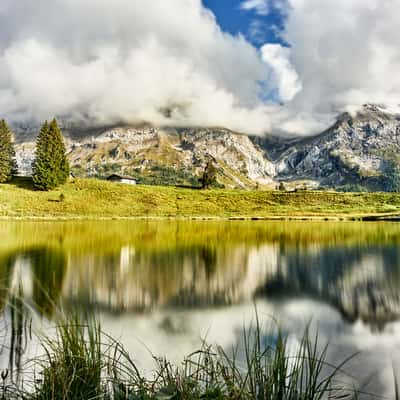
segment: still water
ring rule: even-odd
[[[361,351],[345,368],[362,384],[365,391],[391,397],[393,389],[393,364],[400,372],[400,225],[395,223],[239,222],[172,222],[104,221],[100,222],[0,222],[0,308],[4,325],[10,314],[9,299],[20,290],[33,315],[45,326],[51,323],[57,308],[82,310],[98,315],[106,332],[121,340],[141,367],[149,372],[153,366],[152,355],[165,356],[177,362],[200,346],[202,338],[230,349],[240,342],[243,326],[254,322],[255,306],[261,319],[271,322],[271,317],[276,319],[294,345],[298,344],[306,324],[311,321],[313,329],[318,329],[320,342],[329,342],[329,361],[338,364],[349,355]],[[0,354],[0,367],[7,367],[8,359]]]

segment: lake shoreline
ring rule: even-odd
[[[196,216],[188,216],[184,217],[180,216],[151,217],[141,216],[112,216],[108,217],[74,216],[0,216],[0,221],[14,221],[53,222],[94,221],[215,221],[227,222],[232,221],[244,221],[248,222],[255,221],[272,221],[315,222],[400,222],[400,215],[369,215],[347,216],[334,216],[330,215],[312,216],[260,216],[262,217],[252,216],[223,217],[217,216],[206,216],[202,217]]]

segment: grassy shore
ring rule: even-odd
[[[228,219],[243,218],[278,219],[282,218],[305,219],[342,219],[346,220],[390,218],[400,216],[400,194],[388,193],[343,193],[320,191],[281,192],[277,191],[209,190],[199,190],[171,187],[149,186],[132,186],[91,179],[75,179],[52,192],[43,192],[34,190],[29,180],[19,178],[8,184],[0,184],[0,218],[76,219],[121,218],[224,218]]]

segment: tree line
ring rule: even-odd
[[[63,136],[55,118],[49,123],[45,121],[39,132],[36,144],[35,156],[32,168],[32,178],[34,187],[39,190],[51,190],[66,182],[70,173],[70,169],[67,157]],[[0,183],[9,182],[17,172],[16,155],[13,140],[13,134],[5,120],[0,120]]]

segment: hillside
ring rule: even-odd
[[[353,191],[368,190],[389,191],[398,190],[400,138],[400,114],[381,106],[366,105],[356,115],[342,114],[333,126],[319,135],[313,137],[286,139],[271,136],[259,137],[242,135],[222,128],[166,128],[118,126],[114,127],[86,128],[63,124],[68,148],[68,154],[74,174],[79,177],[106,177],[114,172],[135,177],[139,183],[145,184],[198,186],[207,161],[211,159],[216,165],[218,186],[228,188],[252,189],[257,188],[277,188],[282,181],[287,188],[334,188]],[[35,130],[32,126],[19,127],[15,129],[17,133],[17,156],[21,174],[29,174],[33,158]]]
[[[374,190],[392,190],[393,166],[399,166],[400,136],[400,115],[397,110],[391,110],[382,106],[366,105],[356,115],[343,114],[331,128],[317,136],[307,138],[287,140],[268,137],[255,140],[264,149],[266,156],[272,160],[276,168],[276,176],[279,180],[288,181],[295,181],[301,179],[310,179],[316,181],[323,187],[347,187],[351,189],[368,188]]]
[[[275,172],[274,165],[266,158],[264,152],[247,137],[224,129],[160,129],[148,127],[114,127],[101,130],[92,136],[85,134],[77,135],[73,132],[66,130],[68,154],[74,175],[82,177],[105,177],[113,173],[119,173],[136,177],[139,183],[147,184],[199,186],[199,180],[209,159],[215,160],[218,171],[218,182],[221,187],[232,188],[255,188],[257,183],[269,187],[276,187],[273,178]],[[17,145],[18,162],[23,175],[29,174],[33,158],[34,142],[23,141]]]

